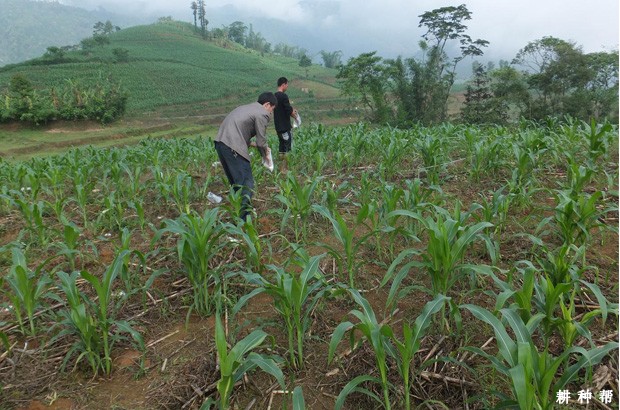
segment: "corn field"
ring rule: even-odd
[[[618,128],[609,124],[586,123],[567,119],[538,124],[524,122],[512,128],[446,125],[400,129],[363,124],[334,128],[313,124],[297,129],[286,172],[263,169],[257,151],[252,155],[256,186],[253,217],[245,223],[238,218],[242,198],[230,191],[210,138],[144,139],[137,146],[110,149],[76,148],[63,154],[17,162],[0,161],[0,265],[0,408],[21,408],[35,401],[75,408],[149,408],[436,409],[541,409],[585,407],[618,408]],[[218,205],[208,201],[210,191],[224,198]],[[134,353],[129,366],[120,363],[128,352]]]

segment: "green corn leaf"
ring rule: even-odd
[[[517,361],[516,352],[516,344],[509,336],[503,324],[487,310],[479,306],[466,304],[460,306],[467,309],[477,318],[485,322],[493,327],[499,350],[503,357],[510,366],[510,367],[514,367]]]
[[[367,375],[362,375],[355,378],[345,385],[345,386],[338,396],[336,402],[334,406],[334,410],[338,410],[341,409],[345,402],[347,397],[352,393],[362,391],[370,397],[377,401],[378,403],[383,404],[383,402],[378,396],[371,392],[365,389],[361,390],[357,386],[365,382],[372,382],[376,383],[381,384],[381,380],[375,377]]]
[[[568,368],[562,375],[560,379],[554,385],[553,391],[557,391],[563,388],[564,386],[575,378],[580,370],[584,368],[596,365],[607,355],[612,351],[618,349],[619,344],[616,342],[611,342],[603,346],[592,349],[584,353],[579,361]]]
[[[303,391],[301,386],[296,386],[294,390],[293,391],[293,400],[292,407],[293,405],[293,410],[306,410],[305,402],[303,394]]]
[[[330,341],[328,355],[328,363],[331,363],[336,349],[338,345],[342,339],[345,333],[355,326],[350,322],[346,321],[339,324],[333,333]]]
[[[283,372],[274,360],[261,355],[254,352],[250,352],[247,357],[247,361],[258,367],[266,373],[274,377],[278,382],[283,389],[285,388],[285,384]],[[238,381],[244,374],[240,374],[238,378],[236,376],[235,381]]]

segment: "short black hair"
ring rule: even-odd
[[[280,77],[277,82],[277,86],[279,87],[283,84],[284,84],[288,83],[288,79],[285,77]]]
[[[263,93],[259,95],[257,102],[261,104],[261,105],[268,102],[269,103],[273,106],[277,106],[277,100],[273,92],[263,92]]]

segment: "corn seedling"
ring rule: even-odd
[[[264,270],[265,263],[262,259],[266,256],[263,248],[266,244],[268,248],[267,256],[271,254],[271,246],[269,242],[262,243],[258,230],[250,218],[241,225],[225,224],[224,229],[230,234],[240,239],[238,245],[243,251],[245,255],[246,263],[248,269],[261,275]]]
[[[246,374],[257,367],[275,378],[284,390],[284,375],[274,359],[254,352],[254,350],[261,346],[268,335],[263,331],[259,329],[255,330],[236,344],[235,344],[229,352],[225,335],[225,331],[220,318],[220,314],[216,314],[215,339],[219,364],[220,374],[220,378],[217,384],[217,390],[219,394],[219,401],[217,402],[210,398],[205,401],[201,407],[201,410],[209,410],[214,404],[221,410],[228,410],[231,406],[231,397],[235,383],[242,379]]]
[[[402,340],[398,339],[390,327],[386,328],[386,332],[396,347],[399,354],[396,361],[399,372],[403,382],[405,403],[405,410],[411,409],[411,382],[410,378],[411,372],[411,365],[416,354],[419,350],[421,342],[432,320],[432,316],[442,309],[444,305],[450,299],[442,295],[438,295],[435,299],[426,304],[412,326],[405,322],[403,326]],[[424,366],[423,362],[420,366]]]
[[[600,219],[606,214],[615,208],[599,209],[598,205],[602,198],[602,191],[597,191],[590,195],[585,193],[578,193],[576,199],[572,191],[556,191],[556,206],[554,210],[554,216],[544,219],[538,226],[537,231],[539,232],[548,224],[552,224],[563,243],[569,245],[573,244],[580,246],[588,243],[591,237],[591,232],[596,228],[600,228],[606,226]]]
[[[370,304],[356,289],[350,288],[349,292],[356,303],[360,306],[361,310],[354,309],[349,313],[359,320],[356,324],[346,321],[339,324],[333,333],[329,344],[328,363],[332,362],[337,347],[345,334],[350,331],[351,337],[351,345],[353,349],[355,331],[360,331],[370,345],[375,355],[376,365],[380,374],[379,378],[369,375],[362,375],[355,378],[348,383],[339,394],[334,407],[335,410],[341,409],[348,395],[355,392],[362,392],[384,406],[386,410],[391,409],[389,390],[394,387],[388,380],[388,365],[387,360],[388,356],[396,357],[394,347],[390,342],[389,326],[378,322]],[[365,382],[370,382],[380,384],[383,394],[382,400],[371,392],[358,386]]]
[[[127,321],[114,320],[116,309],[114,308],[115,296],[112,291],[115,280],[119,274],[123,264],[123,258],[120,254],[104,272],[101,280],[87,271],[74,272],[70,275],[64,272],[57,273],[62,283],[60,287],[64,294],[64,298],[57,297],[58,301],[68,303],[68,308],[60,312],[61,321],[59,324],[65,328],[52,339],[55,340],[66,335],[74,335],[79,339],[72,345],[63,362],[63,368],[72,356],[77,353],[76,365],[84,359],[88,362],[95,375],[101,370],[104,374],[109,375],[112,369],[111,351],[115,343],[126,338],[122,334],[129,334],[136,346],[143,352],[144,344],[142,337]],[[95,290],[97,297],[96,301],[92,300],[78,289],[76,282],[78,277],[85,279]],[[120,299],[127,298],[123,294]]]
[[[305,183],[300,183],[293,173],[289,172],[279,185],[280,192],[275,198],[286,207],[282,222],[283,228],[287,224],[289,219],[292,218],[296,241],[306,237],[307,231],[307,221],[312,211],[312,198],[317,186],[322,178],[316,178],[312,181],[308,181]]]
[[[534,316],[525,324],[515,310],[502,308],[501,313],[515,337],[514,341],[508,334],[506,325],[487,310],[481,307],[473,305],[462,305],[478,319],[490,325],[493,329],[499,350],[498,355],[493,356],[479,348],[469,347],[465,349],[473,352],[489,360],[492,368],[509,379],[512,397],[508,397],[500,392],[495,392],[501,401],[500,405],[507,407],[511,406],[524,410],[536,409],[541,410],[551,409],[555,404],[555,398],[554,393],[562,389],[578,376],[580,370],[597,364],[612,351],[618,349],[618,343],[612,342],[600,347],[596,347],[589,350],[574,346],[566,350],[556,357],[546,348],[540,352],[532,339],[532,335],[541,319],[540,315]],[[577,355],[578,359],[557,374],[561,366],[568,363],[570,358]]]
[[[298,274],[273,265],[268,266],[270,270],[274,272],[274,277],[272,283],[260,274],[252,273],[242,274],[248,282],[258,287],[250,293],[240,298],[234,309],[235,313],[241,309],[251,298],[259,294],[265,293],[273,298],[275,307],[284,321],[288,337],[290,363],[295,369],[300,369],[304,363],[303,346],[306,333],[310,326],[311,319],[310,315],[317,305],[331,288],[325,280],[319,269],[319,263],[323,255],[311,257],[308,261],[301,264],[302,272]]]
[[[33,271],[28,268],[24,254],[20,249],[14,247],[12,250],[12,265],[8,273],[5,277],[5,281],[9,285],[10,291],[6,293],[12,306],[12,309],[15,314],[17,323],[22,333],[34,336],[36,332],[35,327],[34,315],[36,310],[42,303],[43,299],[50,296],[49,289],[52,283],[51,279],[42,269],[49,260],[45,261],[41,264]],[[28,331],[26,328],[25,318],[28,322]]]
[[[192,180],[191,176],[183,172],[179,172],[173,182],[171,189],[171,193],[173,197],[178,210],[180,214],[190,214],[190,201],[192,185]]]
[[[414,142],[414,146],[419,155],[422,157],[426,178],[431,184],[439,184],[439,176],[444,167],[443,161],[445,157],[444,152],[444,148],[441,139],[435,136],[427,134]]]
[[[324,207],[317,205],[313,205],[311,209],[328,219],[332,226],[334,235],[342,247],[342,251],[328,244],[321,244],[337,262],[339,267],[339,273],[348,275],[348,280],[349,286],[353,288],[357,271],[361,263],[356,257],[360,248],[374,232],[369,232],[358,239],[355,235],[355,228],[351,229],[341,215],[336,212],[332,213]],[[356,221],[358,225],[362,222],[359,217]]]
[[[158,241],[163,233],[168,232],[178,235],[177,250],[179,260],[183,265],[193,289],[194,297],[192,308],[204,316],[210,314],[213,302],[209,288],[214,285],[219,286],[221,282],[217,272],[212,267],[212,260],[223,246],[219,238],[225,233],[219,219],[218,208],[206,209],[202,216],[194,213],[181,215],[177,220],[165,220],[166,227],[159,231],[153,240]]]
[[[422,217],[419,213],[402,210],[391,212],[394,216],[398,215],[412,218],[420,222],[428,234],[426,250],[421,252],[416,249],[405,249],[391,265],[382,282],[384,284],[393,277],[399,264],[407,258],[421,256],[421,261],[414,260],[406,263],[396,276],[392,286],[397,286],[413,267],[423,268],[430,275],[432,286],[431,295],[448,294],[453,286],[465,272],[471,272],[485,274],[489,272],[489,267],[481,265],[474,265],[463,263],[464,256],[468,248],[478,239],[486,240],[483,235],[484,230],[493,226],[490,222],[479,222],[471,225],[466,222],[472,212],[461,213],[459,205],[455,210],[454,216],[444,209],[436,206],[434,216]]]

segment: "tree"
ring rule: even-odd
[[[463,3],[457,7],[444,7],[423,13],[420,17],[419,27],[425,27],[426,31],[422,36],[423,40],[419,44],[423,55],[421,59],[408,59],[403,62],[396,60],[393,73],[397,76],[396,81],[399,85],[400,109],[399,117],[408,120],[420,121],[427,124],[437,123],[446,120],[447,114],[447,105],[451,87],[454,83],[457,64],[467,56],[479,56],[483,54],[482,47],[488,46],[488,41],[480,39],[474,40],[465,33],[467,26],[463,25],[463,20],[471,20],[471,14]],[[450,60],[446,50],[453,42],[457,42],[460,52]],[[407,100],[413,96],[412,102]]]
[[[531,99],[526,76],[510,65],[505,61],[500,61],[500,68],[493,70],[489,73],[491,80],[490,86],[495,98],[502,100],[509,109],[509,111],[512,111],[517,119],[522,116],[529,117],[529,113],[531,105]]]
[[[376,51],[373,52],[360,54],[358,57],[350,58],[346,64],[340,67],[339,72],[336,77],[340,80],[343,94],[350,97],[360,100],[368,114],[369,118],[374,121],[383,122],[389,120],[389,108],[386,97],[387,91],[387,73],[381,57],[376,56]]]
[[[127,62],[129,59],[129,50],[124,48],[114,48],[112,51],[115,58],[117,62]]]
[[[228,26],[228,30],[229,38],[233,41],[242,45],[245,45],[246,31],[248,28],[243,22],[239,21],[235,21]]]
[[[335,68],[341,65],[342,64],[341,59],[342,55],[342,51],[338,50],[340,51],[329,52],[321,50],[320,53],[322,57],[324,65],[327,68]]]
[[[529,113],[529,118],[540,119],[550,115],[558,116],[569,115],[586,120],[593,118],[617,118],[618,83],[617,79],[618,56],[617,52],[584,54],[581,48],[574,43],[553,37],[545,37],[531,42],[518,52],[513,62],[525,68],[524,74],[527,78],[530,91],[535,95]]]
[[[192,11],[193,16],[194,20],[194,25],[197,30],[197,21],[198,5],[196,1],[192,1],[190,8]]]
[[[206,10],[205,1],[203,0],[198,0],[197,5],[197,9],[198,19],[200,23],[200,28],[202,37],[206,39],[207,33],[207,29],[208,21],[206,18]]]
[[[93,37],[101,35],[106,36],[113,33],[115,31],[119,31],[121,30],[119,26],[114,26],[110,20],[108,20],[104,23],[100,21],[96,23],[93,27]]]
[[[465,123],[474,124],[504,124],[507,120],[507,104],[500,99],[495,98],[490,86],[490,79],[486,70],[482,65],[475,63],[473,66],[474,79],[467,85],[464,108],[461,112],[461,118]]]
[[[46,53],[44,54],[44,58],[51,61],[52,62],[61,62],[64,58],[65,54],[64,50],[58,47],[52,46],[53,47],[48,47]]]
[[[299,62],[299,66],[305,68],[306,75],[306,79],[309,75],[309,68],[312,64],[312,62],[310,58],[305,54],[304,54],[300,57]]]

